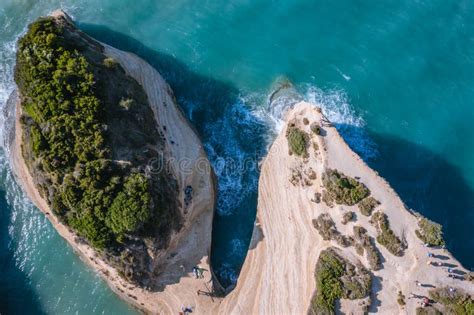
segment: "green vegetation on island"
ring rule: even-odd
[[[40,19],[30,25],[27,33],[19,40],[15,76],[21,99],[23,141],[22,154],[40,193],[50,205],[55,215],[65,224],[69,226],[95,248],[113,255],[120,253],[124,261],[133,261],[134,265],[146,258],[146,250],[136,248],[145,248],[146,240],[159,240],[158,244],[163,245],[169,230],[178,226],[179,219],[176,213],[175,180],[168,174],[147,172],[148,161],[159,159],[163,146],[154,117],[143,88],[133,79],[127,75],[121,66],[111,58],[104,55],[102,46],[79,31],[66,20],[49,17]],[[122,252],[128,243],[134,243],[133,249]],[[132,268],[129,263],[123,270]]]
[[[430,298],[443,306],[443,313],[447,314],[460,315],[474,315],[474,301],[472,297],[467,293],[460,289],[454,288],[444,287],[432,289],[429,293]]]
[[[322,180],[325,190],[323,197],[323,199],[330,203],[335,202],[336,204],[355,205],[370,194],[369,190],[366,186],[355,179],[345,175],[336,170],[328,169],[323,174]]]
[[[403,256],[404,250],[406,249],[406,245],[397,237],[391,228],[386,214],[380,211],[374,213],[371,220],[376,227],[378,234],[376,239],[378,243],[385,247],[391,253],[396,256]]]
[[[419,229],[415,230],[416,235],[426,244],[433,246],[441,246],[445,245],[443,237],[442,226],[439,224],[429,220],[423,217],[419,219],[418,224]]]
[[[371,269],[375,271],[382,269],[382,262],[381,255],[378,250],[374,243],[373,238],[368,235],[367,231],[364,227],[360,226],[354,226],[353,228],[356,252],[360,255],[366,253],[366,257]]]
[[[315,275],[316,279],[316,292],[312,299],[309,314],[335,314],[335,302],[339,299],[343,298],[352,300],[365,298],[369,296],[372,280],[369,271],[360,264],[356,266],[340,256],[336,252],[332,247],[321,252],[316,267]]]
[[[303,156],[307,155],[308,136],[305,132],[298,128],[290,125],[287,130],[286,137],[287,135],[288,144],[290,153],[293,153],[299,156]]]

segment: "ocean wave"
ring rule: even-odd
[[[369,137],[365,129],[365,122],[362,115],[354,110],[349,101],[347,94],[341,90],[324,90],[308,83],[295,87],[289,83],[285,83],[284,87],[277,85],[276,90],[269,94],[268,101],[268,109],[265,115],[273,128],[275,133],[279,133],[285,124],[284,115],[293,105],[302,100],[313,104],[321,108],[326,117],[333,123],[349,146],[360,155],[363,159],[368,160],[376,158],[378,153],[375,143]],[[295,96],[295,92],[301,94],[300,97]],[[280,94],[275,96],[275,92]],[[282,81],[279,78],[278,82]]]
[[[241,97],[236,100],[234,104],[229,105],[218,119],[207,124],[205,133],[211,135],[205,139],[204,146],[208,154],[211,163],[218,178],[218,188],[217,211],[218,215],[232,215],[250,194],[256,191],[258,180],[258,162],[266,145],[266,123],[259,116],[254,114],[251,104],[247,104],[248,99]]]
[[[341,90],[329,90],[325,91],[313,85],[307,84],[303,84],[302,89],[305,100],[320,107],[327,118],[333,123],[349,146],[365,160],[370,160],[378,157],[378,151],[376,145],[368,135],[365,128],[366,124],[362,115],[355,111],[351,105],[347,94]]]

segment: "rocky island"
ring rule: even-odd
[[[143,312],[153,314],[176,314],[190,308],[197,314],[363,314],[367,312],[385,314],[474,314],[474,277],[445,249],[441,226],[407,208],[390,185],[348,147],[335,128],[316,105],[302,102],[291,107],[284,116],[285,123],[263,162],[259,181],[257,217],[249,250],[235,289],[225,297],[218,297],[209,262],[212,222],[215,203],[215,180],[201,142],[181,112],[170,88],[155,69],[135,55],[121,51],[94,40],[77,29],[65,12],[58,11],[33,23],[19,42],[15,75],[18,91],[14,95],[14,132],[11,140],[10,153],[13,168],[19,182],[32,200],[85,262],[97,270],[115,292]],[[196,266],[205,270],[203,277],[192,277]]]
[[[115,292],[142,311],[152,313],[174,313],[184,303],[192,303],[197,289],[205,289],[180,278],[192,275],[192,268],[197,266],[209,271],[208,259],[210,252],[212,222],[215,200],[215,179],[199,138],[181,112],[170,88],[156,70],[135,55],[117,50],[91,38],[77,29],[70,18],[63,11],[56,11],[51,16],[39,19],[30,25],[26,34],[19,40],[15,76],[18,89],[12,96],[14,105],[14,130],[11,137],[10,155],[14,172],[19,182],[33,202],[49,219],[56,229],[80,255],[83,260],[99,271]],[[178,291],[179,299],[172,298]],[[210,271],[204,277],[210,280]]]

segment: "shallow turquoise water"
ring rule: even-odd
[[[159,69],[174,89],[185,112],[197,127],[219,176],[219,205],[214,227],[213,263],[223,282],[229,284],[235,280],[245,255],[255,215],[258,172],[254,167],[242,173],[230,166],[228,157],[240,164],[261,159],[276,129],[265,108],[267,96],[275,79],[283,75],[290,79],[306,99],[319,103],[339,128],[350,145],[394,186],[408,206],[443,224],[449,248],[466,267],[474,268],[474,241],[471,237],[474,220],[474,133],[471,127],[474,117],[474,3],[470,1],[452,1],[442,0],[420,1],[401,0],[395,1],[242,1],[64,0],[1,0],[0,5],[0,103],[2,107],[13,86],[14,42],[28,22],[59,7],[67,9],[85,31],[108,43],[137,53]],[[125,314],[134,312],[114,295],[99,278],[78,259],[35,208],[26,201],[11,178],[7,164],[2,157],[0,195],[0,313],[90,314]]]

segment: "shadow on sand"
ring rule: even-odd
[[[443,225],[444,234],[448,249],[468,270],[474,268],[474,239],[471,234],[474,229],[474,192],[465,179],[460,169],[452,165],[440,156],[421,146],[398,138],[371,134],[371,138],[376,141],[380,155],[377,159],[368,163],[371,167],[379,172],[388,181],[408,207]]]
[[[418,144],[392,136],[368,132],[368,137],[376,143],[378,154],[377,158],[366,161],[368,165],[384,177],[398,194],[407,207],[442,225],[444,234],[448,249],[467,269],[474,270],[474,239],[471,235],[474,228],[474,191],[467,181],[459,168],[451,164],[441,156]],[[343,136],[351,133],[362,134],[358,127],[341,124],[335,124]],[[354,151],[359,153],[357,147],[351,147]]]

